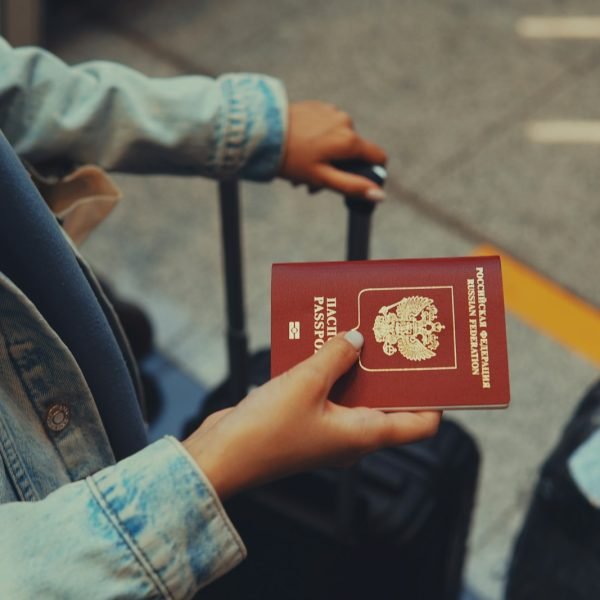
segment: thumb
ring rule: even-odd
[[[357,360],[360,350],[364,343],[364,339],[361,333],[357,330],[351,330],[347,332],[339,334],[326,343],[321,349],[303,363],[306,367],[323,375],[328,390]]]

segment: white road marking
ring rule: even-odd
[[[516,23],[516,30],[519,35],[525,38],[544,39],[600,39],[600,16],[555,17],[539,17],[529,16],[518,19]]]
[[[533,121],[525,124],[525,134],[533,142],[549,144],[600,144],[600,120],[546,120],[542,121]]]

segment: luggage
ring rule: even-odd
[[[354,467],[344,470],[322,470],[293,476],[242,494],[226,503],[226,509],[248,548],[248,557],[242,565],[201,592],[198,598],[237,600],[320,600],[353,599],[455,600],[459,597],[463,564],[479,466],[479,454],[473,439],[455,423],[444,419],[435,438],[397,448],[382,450],[364,458]],[[243,305],[238,188],[236,182],[223,182],[220,187],[228,320],[229,378],[207,398],[202,413],[187,425],[189,433],[210,413],[235,403],[245,396],[249,385],[259,385],[269,379],[270,365],[268,349],[248,357]],[[376,205],[358,198],[345,198],[349,211],[348,260],[367,258],[371,215]],[[349,162],[339,165],[383,184],[385,170],[362,163]]]
[[[462,567],[478,469],[478,453],[472,440],[454,422],[444,421],[436,438],[398,449],[383,450],[365,458],[348,472],[325,470],[291,477],[239,496],[226,504],[226,509],[247,546],[248,558],[229,574],[202,591],[198,598],[258,600],[276,599],[297,600],[363,600],[367,598],[409,600],[456,600],[460,595]]]
[[[546,600],[597,600],[600,596],[600,511],[596,503],[581,490],[569,470],[569,462],[574,453],[600,431],[600,382],[596,382],[588,391],[567,423],[557,444],[544,462],[521,530],[516,539],[507,579],[505,595],[506,600],[528,600],[532,598],[542,598]],[[589,469],[598,468],[590,463]]]

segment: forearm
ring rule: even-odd
[[[227,518],[209,483],[200,473],[188,455],[174,439],[163,439],[130,458],[110,467],[83,481],[64,486],[41,501],[33,503],[13,503],[0,506],[0,596],[8,598],[79,598],[87,596],[113,598],[189,598],[199,589],[234,566],[245,554],[245,549]]]
[[[285,92],[278,80],[251,74],[229,75],[216,79],[198,76],[152,79],[122,65],[98,61],[71,67],[45,51],[34,48],[13,49],[0,38],[0,127],[20,155],[34,163],[60,160],[95,163],[107,169],[136,172],[199,174],[220,178],[234,173],[250,179],[264,180],[275,176],[282,158],[287,115]]]

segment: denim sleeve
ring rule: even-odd
[[[569,458],[568,467],[572,477],[581,492],[595,508],[600,509],[600,431],[596,431],[581,445],[577,448]]]
[[[60,488],[39,502],[10,503],[0,506],[0,597],[29,599],[132,598],[190,598],[197,590],[228,571],[245,556],[245,549],[210,485],[185,449],[173,438],[163,438],[136,454],[86,479]]]
[[[121,64],[99,61],[69,67],[52,54],[37,48],[12,48],[0,37],[0,128],[20,156],[34,164],[63,161],[96,164],[108,170],[132,172],[202,175],[221,178],[234,174],[247,179],[262,181],[275,177],[282,158],[287,117],[287,102],[284,88],[277,79],[254,74],[229,74],[216,79],[199,76],[184,76],[169,78],[150,78]]]

